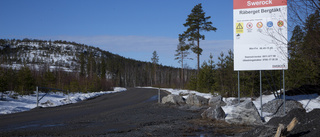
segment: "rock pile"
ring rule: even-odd
[[[190,105],[191,106],[196,106],[200,107],[203,106],[207,106],[208,104],[208,99],[205,98],[197,95],[189,94],[186,100],[186,104]]]
[[[185,103],[185,102],[182,96],[171,94],[168,95],[162,98],[162,102],[163,104],[170,103],[177,105],[184,105]]]
[[[231,111],[229,107],[230,112],[228,111],[227,115],[221,107],[228,105],[222,100],[222,96],[213,96],[209,99],[193,94],[189,94],[185,100],[181,95],[185,96],[185,94],[177,95],[172,95],[172,94],[162,98],[162,104],[169,103],[178,105],[180,109],[185,109],[193,111],[204,111],[201,115],[204,119],[220,120],[224,120],[228,123],[231,124],[254,125],[262,125],[264,121],[262,121],[259,113],[253,102],[249,100],[241,100],[239,105],[237,99],[232,100],[231,104],[229,102],[228,106],[233,104],[231,108],[233,109]],[[283,100],[276,99],[269,102],[263,105],[263,112],[267,112],[273,116],[280,116],[283,112]],[[301,103],[289,99],[286,103],[286,113],[296,108],[303,108]]]
[[[220,120],[224,120],[225,118],[225,113],[221,107],[219,106],[220,107],[215,108],[217,107],[210,107],[201,114],[202,118],[206,118],[214,120],[215,119]]]
[[[226,104],[222,99],[222,96],[221,95],[214,97],[214,96],[209,99],[208,105],[212,107],[223,106],[227,105]]]
[[[176,95],[171,94],[162,98],[162,103],[164,104],[168,103],[173,104],[180,106],[179,108],[186,108],[193,111],[198,110],[205,108],[209,108],[200,115],[204,118],[213,119],[223,120],[225,117],[225,113],[221,107],[221,106],[225,106],[227,104],[222,100],[222,96],[212,97],[209,99],[193,94],[189,94],[185,101],[181,95],[185,96],[184,95],[186,94]]]
[[[228,114],[225,119],[227,123],[234,124],[255,125],[260,125],[262,124],[262,120],[261,119],[259,113],[257,109],[253,103],[254,102],[249,101],[245,101],[237,105],[236,106],[231,112],[231,114]]]
[[[263,111],[266,112],[273,114],[271,115],[279,116],[284,114],[283,112],[284,108],[283,107],[283,99],[276,99],[271,101],[270,101],[263,105]],[[285,111],[286,109],[286,114],[292,110],[297,108],[302,109],[303,109],[303,108],[302,104],[294,100],[286,100]]]

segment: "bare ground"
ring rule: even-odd
[[[124,92],[103,95],[96,98],[73,104],[50,108],[37,108],[30,111],[6,115],[0,115],[0,136],[234,136],[252,129],[254,127],[239,125],[231,125],[223,121],[215,121],[202,119],[200,115],[203,109],[197,110],[193,110],[179,109],[177,106],[157,104],[157,90],[152,89],[134,88]],[[162,97],[167,93],[161,92]]]

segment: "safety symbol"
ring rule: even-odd
[[[238,39],[240,39],[240,34],[237,34],[236,37]]]
[[[274,22],[271,21],[267,22],[267,26],[270,27],[274,26],[273,25],[273,23]]]
[[[250,29],[254,26],[253,25],[251,22],[248,22],[246,25],[247,28]]]
[[[278,26],[281,27],[285,24],[284,23],[282,20],[279,20],[277,23]]]
[[[261,22],[259,22],[255,25],[259,28],[262,28],[263,27],[263,23]]]
[[[243,33],[243,28],[244,30],[243,26],[243,23],[241,21],[240,23],[236,23],[236,33]]]

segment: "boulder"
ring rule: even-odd
[[[214,119],[217,120],[224,120],[225,116],[225,113],[221,107],[220,106],[218,107],[210,107],[201,114],[202,118],[206,118],[214,120]]]
[[[265,104],[264,104],[262,108],[263,112],[267,112],[272,114],[273,115],[279,116],[283,115],[283,109],[284,111],[283,104],[283,99],[276,99],[271,101],[270,101]],[[294,100],[286,100],[286,104],[285,107],[286,113],[290,112],[292,110],[297,108],[302,109],[303,109],[303,105],[301,103]]]
[[[222,96],[221,95],[214,97],[214,96],[209,99],[208,105],[214,107],[226,106],[225,105],[227,104],[222,100]]]
[[[208,99],[205,98],[197,95],[189,94],[189,95],[186,100],[186,104],[193,106],[197,106],[201,107],[199,106],[204,106],[208,105]]]
[[[181,96],[177,95],[172,94],[168,95],[162,98],[162,103],[164,104],[168,103],[172,103],[177,105],[181,105],[185,104],[185,101],[184,100]]]
[[[234,98],[236,99],[232,99],[228,105],[237,105],[239,103],[238,99],[239,100],[238,98]],[[240,99],[240,100],[240,103],[246,101],[246,99],[242,99],[244,98]]]
[[[181,92],[180,91],[179,96],[186,96],[190,93]]]
[[[262,123],[262,122],[261,118],[257,109],[253,103],[252,101],[245,101],[237,105],[236,105],[234,109],[233,109],[229,115],[228,113],[225,119],[227,123],[232,124],[236,124],[253,125],[261,125]]]

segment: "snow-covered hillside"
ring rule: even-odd
[[[33,72],[33,76],[36,80],[43,76],[44,73],[49,72],[53,73],[56,80],[54,82],[54,88],[63,88],[65,87],[60,87],[62,84],[70,86],[70,82],[61,84],[61,79],[66,79],[71,78],[62,78],[61,72],[65,75],[71,75],[72,77],[71,81],[78,81],[79,84],[87,78],[91,79],[99,77],[104,80],[105,79],[116,85],[113,86],[124,87],[147,86],[153,84],[155,79],[152,76],[154,72],[151,68],[155,65],[150,62],[140,61],[134,59],[126,58],[116,54],[110,53],[109,51],[100,49],[96,47],[86,45],[73,42],[69,42],[58,40],[54,41],[30,39],[17,40],[15,39],[0,39],[0,69],[7,72],[10,71],[16,73],[23,68],[27,68]],[[158,64],[157,71],[157,81],[161,81],[163,85],[177,85],[177,83],[180,79],[179,74],[180,69]],[[185,69],[185,75],[191,76],[196,71],[192,69]],[[16,89],[16,87],[10,87],[6,89],[11,91]],[[17,85],[12,82],[6,85]],[[36,81],[37,84],[42,82]],[[43,85],[49,87],[53,86]],[[61,85],[57,85],[58,82]]]
[[[6,41],[6,44],[0,44],[0,49],[5,53],[0,56],[2,60],[1,67],[13,67],[14,69],[18,69],[26,64],[30,67],[33,67],[37,69],[41,68],[45,65],[51,69],[51,70],[59,68],[65,71],[79,71],[80,62],[79,60],[79,56],[81,53],[86,54],[84,53],[91,52],[95,54],[93,56],[101,57],[102,53],[100,49],[95,48],[79,44],[62,41],[52,41],[30,40],[27,39],[23,40],[16,40]]]

